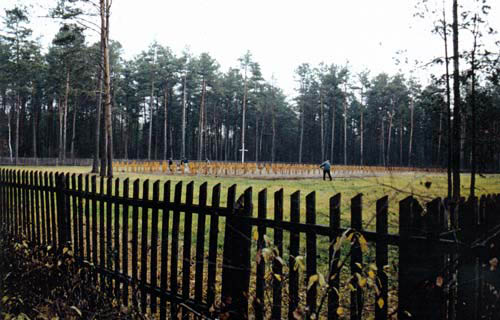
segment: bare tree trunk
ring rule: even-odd
[[[16,118],[16,129],[15,148],[15,164],[18,164],[19,146],[19,133],[20,131],[19,126],[20,122],[21,102],[20,96],[18,93],[17,97]]]
[[[74,162],[75,156],[75,149],[76,131],[76,113],[77,109],[76,98],[73,110],[72,129],[71,149],[71,157]]]
[[[66,76],[66,85],[64,102],[63,109],[63,120],[62,127],[63,125],[62,148],[62,160],[66,159],[67,137],[67,120],[68,108],[70,84],[70,71],[68,66]]]
[[[168,142],[168,83],[166,83],[166,85],[164,95],[164,132],[163,143],[164,147],[163,154],[163,160],[167,160]]]
[[[202,81],[202,92],[200,108],[199,115],[199,132],[198,139],[199,137],[198,146],[198,160],[202,160],[203,156],[204,133],[205,129],[204,125],[205,123],[204,119],[205,115],[205,100],[206,86],[206,82],[204,78]]]
[[[440,107],[439,119],[438,140],[438,146],[436,160],[436,164],[438,164],[438,166],[441,162],[440,160],[441,156],[441,152],[442,134],[442,123],[443,113]]]
[[[272,132],[271,151],[271,162],[273,163],[275,162],[275,158],[276,138],[276,125],[275,120],[276,122],[275,115],[275,102],[273,98],[272,105]]]
[[[304,126],[304,102],[302,102],[301,105],[300,124],[300,132],[299,151],[299,157],[298,162],[301,163],[302,163],[302,156],[303,144]]]
[[[382,165],[385,166],[386,166],[385,157],[385,134],[384,123],[384,119],[382,115],[381,120],[381,155]]]
[[[128,159],[129,158],[128,154],[129,142],[129,126],[128,117],[127,113],[125,113],[124,118],[124,123],[125,121],[124,128],[124,134],[123,132],[124,140],[124,159]]]
[[[242,118],[242,125],[241,146],[241,151],[242,153],[241,158],[241,162],[244,163],[245,161],[245,138],[246,118],[246,110],[247,90],[247,78],[246,69],[245,67],[244,86],[244,95],[243,99]]]
[[[408,160],[408,164],[409,168],[411,166],[412,146],[413,137],[414,121],[414,102],[412,99],[410,102],[410,132],[409,143]]]
[[[477,13],[474,18],[474,37],[473,48],[471,54],[471,75],[472,79],[471,90],[472,128],[472,135],[471,158],[471,172],[470,193],[470,197],[475,197],[476,167],[476,105],[476,77],[475,79],[476,65],[475,57],[477,46],[477,35],[478,37],[477,28]]]
[[[259,112],[257,110],[256,115],[256,121],[255,138],[255,161],[258,162],[259,160],[259,150],[258,145],[259,147],[259,115],[258,117]]]
[[[109,60],[109,26],[110,4],[110,0],[101,0],[101,26],[105,26],[104,30],[104,78],[105,100],[105,129],[106,135],[107,177],[113,177],[113,150],[112,127],[112,116],[111,93],[110,61]]]
[[[344,85],[344,102],[343,100],[344,108],[344,115],[343,113],[344,121],[344,165],[347,165],[347,98],[346,93],[347,95],[346,88],[346,82]]]
[[[186,128],[186,87],[187,71],[184,75],[183,95],[182,110],[182,123],[181,152],[181,159],[185,159],[185,141],[186,141],[185,137],[186,133],[185,134]]]
[[[152,76],[151,83],[151,91],[149,105],[150,116],[148,141],[148,160],[151,160],[152,137],[153,125],[153,115],[154,95],[154,81]]]
[[[64,105],[62,101],[61,103],[61,99],[59,99],[58,104],[59,125],[59,159],[63,161],[64,145],[64,140],[63,136],[64,126]]]
[[[320,88],[320,127],[321,133],[320,131],[321,147],[321,161],[325,161],[325,148],[324,129],[324,111],[323,98],[322,91]]]
[[[13,162],[13,158],[12,139],[12,130],[11,126],[12,110],[16,108],[16,104],[13,109],[12,106],[7,113],[8,131],[8,139],[9,151],[10,161],[11,163]]]
[[[388,136],[388,141],[386,159],[387,159],[386,161],[387,165],[390,165],[390,159],[391,143],[392,131],[393,123],[394,109],[394,105],[392,105],[392,109],[389,115],[389,119]]]
[[[100,64],[98,71],[97,87],[96,92],[97,103],[96,110],[97,110],[96,115],[95,124],[96,122],[95,129],[95,145],[93,161],[91,173],[98,173],[99,169],[99,164],[100,142],[100,138],[101,116],[102,98],[102,94],[103,80],[102,82],[103,74],[103,70]],[[101,45],[100,54],[101,58],[100,60],[102,63],[102,43]]]
[[[403,116],[401,111],[400,118],[400,127],[399,131],[400,139],[400,147],[399,154],[400,166],[403,166]]]
[[[451,198],[452,194],[452,139],[451,116],[451,93],[450,86],[449,59],[448,54],[447,31],[447,25],[445,5],[445,1],[443,0],[443,30],[445,54],[445,62],[446,72],[445,76],[446,80],[446,94],[447,116],[447,129],[448,135],[447,158],[447,172],[448,198]]]
[[[461,112],[459,66],[459,56],[458,11],[458,5],[457,0],[453,0],[453,22],[452,26],[453,32],[453,58],[454,66],[453,77],[454,81],[453,86],[454,99],[453,120],[454,149],[453,170],[453,196],[456,201],[460,198],[460,156]]]
[[[331,143],[330,156],[330,160],[333,164],[334,158],[334,151],[335,133],[335,112],[334,103],[334,99],[332,99],[332,107],[331,105],[332,111],[332,118],[331,137]]]
[[[361,101],[360,120],[360,165],[364,165],[364,108]],[[361,100],[363,96],[363,92],[361,95]]]

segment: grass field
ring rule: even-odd
[[[412,173],[397,173],[374,177],[363,177],[337,178],[332,181],[324,181],[319,177],[315,179],[293,179],[287,180],[251,179],[244,177],[217,177],[150,174],[118,173],[114,176],[122,180],[128,178],[132,181],[140,178],[142,187],[142,182],[147,179],[152,183],[159,179],[161,187],[166,180],[172,181],[172,186],[181,180],[185,185],[192,180],[195,184],[194,203],[197,203],[198,189],[203,182],[207,182],[209,191],[208,204],[211,200],[211,188],[218,183],[222,185],[221,206],[226,204],[227,189],[233,184],[237,184],[237,195],[241,194],[246,189],[252,186],[254,202],[257,203],[257,195],[260,190],[267,189],[268,193],[268,199],[269,217],[273,217],[273,199],[272,194],[282,188],[284,192],[284,209],[285,219],[288,219],[289,213],[290,195],[297,190],[301,191],[302,216],[305,214],[305,196],[312,192],[316,192],[316,200],[317,220],[318,224],[328,224],[328,205],[330,197],[338,193],[342,194],[342,225],[346,227],[349,223],[350,199],[359,193],[363,193],[363,206],[364,228],[368,230],[374,230],[375,201],[385,195],[389,196],[390,232],[397,232],[397,222],[398,202],[409,195],[413,195],[423,203],[437,197],[445,197],[447,193],[447,178],[445,174],[410,172]],[[485,175],[477,177],[476,195],[500,192],[500,175]],[[32,170],[68,172],[77,174],[90,172],[90,167],[22,167],[23,170]],[[462,195],[466,197],[469,193],[470,174],[461,174]],[[160,197],[164,193],[160,189]]]

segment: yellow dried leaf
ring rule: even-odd
[[[308,281],[308,286],[307,290],[311,290],[309,289],[319,280],[319,276],[316,274],[311,276],[310,277]]]
[[[371,271],[368,271],[368,275],[370,279],[375,279],[375,272],[373,270],[369,270]]]
[[[366,240],[363,235],[360,234],[358,238],[359,242],[362,252],[366,252],[368,249],[368,245]]]
[[[319,283],[321,287],[325,287],[326,286],[326,282],[324,277],[323,274],[320,273],[318,274],[319,278]]]
[[[259,239],[259,234],[257,229],[255,229],[253,233],[253,240],[256,241]]]
[[[377,301],[377,305],[378,305],[380,309],[382,309],[384,305],[384,301],[383,298],[380,297]]]
[[[274,274],[274,276],[277,280],[281,282],[281,280],[282,280],[280,275],[278,274]]]
[[[66,246],[64,249],[63,247],[63,255],[67,253],[69,250]]]
[[[336,311],[337,315],[340,316],[344,315],[344,309],[342,307],[338,307]]]

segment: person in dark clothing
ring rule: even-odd
[[[320,168],[323,168],[323,180],[325,180],[327,173],[331,182],[332,180],[332,178],[330,173],[331,165],[329,161],[330,160],[325,160],[320,166]]]

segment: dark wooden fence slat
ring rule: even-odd
[[[299,275],[298,270],[295,270],[295,266],[296,262],[295,258],[299,256],[300,236],[298,232],[293,232],[293,230],[290,234],[290,255],[289,264],[291,267],[289,273],[289,302],[288,319],[294,319],[293,312],[297,309],[299,301],[299,295],[298,291],[299,287]],[[300,191],[297,191],[291,195],[290,222],[300,223]]]
[[[122,213],[122,274],[127,275],[129,274],[128,269],[128,258],[129,252],[128,248],[129,244],[129,208],[127,204],[124,203]],[[128,304],[129,290],[128,281],[123,282],[122,298],[122,302],[126,307]],[[129,198],[129,178],[126,178],[123,182],[123,197],[127,199]]]
[[[114,225],[114,246],[113,250],[115,279],[114,283],[115,295],[118,299],[120,296],[120,284],[119,280],[120,268],[120,206],[117,202],[114,205],[114,217],[113,221]],[[116,177],[115,182],[115,186],[114,193],[116,198],[120,197],[120,179]],[[126,242],[122,245],[126,246]]]
[[[97,179],[95,175],[91,178],[92,199],[92,235],[92,261],[96,267],[98,264],[98,245],[97,240],[98,236],[97,232],[98,228],[97,209],[98,209],[96,197],[97,193]]]
[[[91,235],[90,231],[91,229],[90,210],[91,200],[90,191],[91,193],[90,184],[90,176],[86,174],[85,179],[85,192],[89,194],[89,195],[85,200],[85,234],[86,240],[85,242],[86,246],[86,250],[85,254],[86,260],[90,262],[91,260]]]
[[[30,203],[31,218],[32,226],[32,241],[37,244],[40,244],[40,224],[38,207],[36,205],[38,202],[37,198],[35,198],[36,193],[35,191],[36,185],[34,179],[34,172],[30,170],[29,175],[29,185],[33,187],[30,190],[30,197],[29,195]]]
[[[83,203],[83,197],[78,197],[78,204],[77,202],[78,210],[78,244],[79,242],[78,251],[78,255],[80,259],[84,259],[84,248],[83,227],[83,218],[84,214]],[[83,175],[79,173],[77,181],[78,185],[78,191],[82,192],[83,194]]]
[[[52,245],[55,249],[57,246],[57,236],[58,236],[56,220],[56,210],[55,191],[54,176],[52,172],[50,172],[48,176],[48,185],[50,189],[49,195],[50,205],[50,213],[51,227],[52,241]],[[49,202],[48,200],[47,203]]]
[[[71,196],[67,191],[71,189],[70,177],[70,173],[65,174],[67,175],[63,175],[64,183],[63,195],[64,199],[64,205],[65,205],[62,218],[61,218],[65,227],[64,233],[66,238],[66,242],[71,249],[73,242],[72,231],[71,227],[72,225],[71,216],[72,218],[71,211]]]
[[[306,237],[306,286],[309,279],[313,276],[317,274],[317,262],[316,258],[317,252],[317,247],[316,234],[313,232],[307,232]],[[317,302],[317,281],[307,290],[306,299],[307,306],[308,308],[307,319],[311,319],[311,315],[316,312]],[[312,192],[306,196],[306,223],[312,225],[316,225],[315,192]]]
[[[275,275],[272,281],[273,285],[273,301],[271,313],[271,319],[281,319],[282,299],[282,289],[283,273],[282,275],[283,266],[281,261],[283,261],[283,229],[274,229],[274,245],[281,260],[275,259],[273,261],[272,270]],[[274,219],[277,223],[281,223],[283,219],[283,188],[274,193]]]
[[[163,293],[167,291],[168,275],[168,245],[169,223],[169,209],[162,209],[162,223],[161,246],[161,260],[160,283],[160,287]],[[163,320],[167,319],[167,314],[166,305],[167,301],[165,296],[162,294],[160,301],[160,319]],[[163,190],[164,192],[163,198],[163,202],[166,204],[170,202],[170,197],[171,181],[165,181]]]
[[[147,293],[146,286],[147,282],[148,260],[148,234],[149,212],[149,208],[145,206],[142,209],[142,213],[141,218],[142,222],[141,227],[141,264],[140,283],[141,293],[141,300],[140,300],[142,312],[146,312],[147,308]],[[148,201],[149,197],[149,180],[145,180],[143,184],[143,199]]]
[[[340,258],[340,249],[336,253],[334,250],[334,244],[338,235],[336,231],[340,228],[340,216],[341,194],[339,193],[329,199],[329,226],[332,231],[330,238],[329,255],[329,279],[326,280],[329,282],[328,303],[328,319],[337,319],[338,317],[337,310],[339,306],[339,296],[338,296],[340,281],[340,271],[338,267],[338,263]]]
[[[13,187],[14,191],[14,202],[13,200],[14,205],[15,225],[15,234],[18,235],[22,233],[22,222],[21,213],[20,196],[19,184],[20,182],[20,172],[18,171],[13,171],[13,175],[15,186]]]
[[[66,232],[67,231],[67,227],[65,223],[66,207],[66,201],[67,199],[64,193],[66,186],[66,180],[64,174],[56,173],[56,186],[57,216],[56,221],[57,219],[57,226],[58,240],[59,240],[57,248],[60,250],[66,246],[68,240]]]
[[[478,277],[477,262],[476,255],[465,247],[460,251],[457,274],[457,319],[462,320],[473,320],[477,319],[477,298],[475,295]],[[470,247],[476,236],[477,220],[477,198],[470,198],[466,201],[461,199],[458,206],[458,223],[460,232],[458,234],[459,241]],[[498,223],[497,217],[495,217],[492,226]],[[498,211],[494,213],[498,216]]]
[[[411,264],[411,254],[410,252],[411,248],[409,239],[412,234],[412,228],[413,214],[412,210],[413,198],[410,196],[400,201],[399,206],[399,232],[400,236],[399,255],[399,279],[398,302],[399,306],[398,311],[398,319],[408,319],[408,313],[410,309],[413,289],[411,286],[412,281],[409,277],[408,270]]]
[[[215,215],[211,215],[210,222],[209,248],[207,280],[207,306],[212,307],[215,301],[215,290],[217,263],[217,252],[218,232],[219,218],[216,211]],[[217,209],[220,204],[220,194],[221,186],[222,185],[218,184],[213,187],[212,194],[212,208]]]
[[[258,233],[257,248],[258,252],[257,254],[256,287],[256,299],[254,302],[255,318],[259,320],[263,319],[265,315],[264,305],[265,275],[265,260],[262,252],[266,246],[264,238],[266,234],[266,230],[265,226],[258,226]],[[267,189],[262,189],[258,194],[258,218],[263,219],[267,219]]]
[[[157,273],[158,239],[158,209],[153,207],[152,211],[151,226],[151,246],[150,275],[150,282],[152,287],[155,288],[157,287]],[[158,180],[153,183],[153,202],[159,202],[159,182]],[[157,310],[157,296],[151,296],[151,313],[155,314]]]
[[[182,295],[183,299],[188,299],[190,296],[191,265],[191,254],[192,232],[192,211],[187,210],[184,215],[184,239],[183,243],[182,274]],[[194,182],[191,181],[186,188],[186,205],[191,206],[193,201]],[[185,319],[188,315],[188,311],[183,307],[182,314],[182,318]]]
[[[226,304],[228,312],[234,312],[244,318],[248,317],[248,298],[250,275],[251,225],[244,223],[240,217],[248,217],[252,216],[252,189],[248,188],[235,204],[234,209],[234,213],[227,216],[224,240],[225,242],[223,257],[223,265],[222,299]]]
[[[179,275],[178,272],[178,261],[179,239],[179,234],[180,212],[177,210],[173,210],[172,235],[171,261],[170,268],[171,269],[170,276],[170,290],[173,294],[177,294],[178,289],[178,285],[177,280]],[[175,189],[174,200],[175,204],[181,204],[182,188],[182,181],[180,181],[176,184]],[[170,319],[177,319],[178,307],[175,303],[171,303],[171,310]]]
[[[353,237],[353,243],[351,247],[351,274],[353,277],[352,283],[356,290],[351,293],[351,306],[350,304],[351,319],[361,319],[363,306],[362,304],[363,288],[359,286],[356,275],[356,273],[361,274],[362,270],[359,266],[362,262],[362,251],[358,237]],[[359,194],[351,199],[351,228],[356,231],[362,231],[362,194]]]
[[[375,320],[386,320],[388,315],[388,279],[387,275],[384,271],[384,267],[388,264],[388,244],[380,238],[376,243],[376,263],[378,280],[376,284],[378,286],[379,292],[375,297]],[[388,234],[388,197],[385,196],[376,202],[376,228],[377,234]],[[382,303],[378,303],[381,298]],[[379,308],[381,304],[383,308]]]
[[[138,272],[138,226],[139,222],[138,218],[139,214],[139,210],[138,206],[134,205],[132,209],[132,255],[131,264],[133,287],[133,292],[132,301],[134,306],[137,307],[138,303],[137,296]],[[140,185],[139,187],[140,180],[136,179],[133,184],[133,199],[138,201],[139,197],[139,191]]]
[[[105,200],[105,211],[102,213],[105,214],[105,246],[106,254],[105,252],[106,266],[107,270],[111,272],[113,269],[113,258],[114,254],[112,238],[113,231],[112,224],[112,218],[113,214],[112,207],[112,202],[109,200]],[[107,177],[106,180],[106,194],[108,197],[112,197],[112,189],[113,181],[111,177]],[[107,289],[110,294],[112,293],[113,285],[113,280],[110,273],[106,280]]]
[[[205,237],[206,215],[204,210],[206,206],[207,200],[207,183],[205,182],[200,186],[199,193],[199,206],[198,219],[196,240],[195,277],[195,301],[198,303],[202,303],[203,295],[203,282],[204,264],[205,242]]]
[[[78,223],[78,212],[77,208],[78,196],[74,195],[73,194],[71,203],[72,207],[72,213],[73,235],[73,248],[74,254],[78,254],[79,252]],[[71,189],[73,190],[77,190],[76,178],[76,174],[72,174],[71,177]],[[69,211],[67,214],[68,214],[69,217]]]
[[[27,184],[27,172],[22,170],[21,175],[21,180],[20,184],[21,194],[21,199],[20,203],[22,207],[23,233],[27,238],[27,239],[31,240],[31,231],[29,217],[29,204]]]

